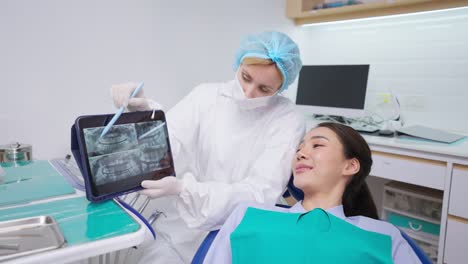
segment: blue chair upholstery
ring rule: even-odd
[[[194,257],[193,256],[192,264],[202,264],[207,253],[212,243],[219,231],[220,230],[215,230],[208,233],[208,234],[203,241],[197,251]]]
[[[212,243],[219,231],[220,230],[214,230],[209,233],[200,246],[197,251],[192,261],[192,264],[202,264],[207,253]],[[415,241],[404,232],[400,230],[403,237],[408,243],[423,264],[432,264],[432,262],[425,252],[417,245]],[[301,190],[294,186],[293,181],[293,177],[292,175],[288,183],[288,187],[287,191],[291,195],[298,201],[303,199],[304,195]],[[277,205],[283,207],[289,207],[284,205]]]
[[[427,255],[417,244],[411,237],[404,232],[400,230],[401,233],[404,239],[406,240],[413,250],[418,257],[420,261],[424,264],[431,264],[432,262],[430,258]]]

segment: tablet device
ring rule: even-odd
[[[89,201],[101,201],[142,189],[141,184],[142,180],[157,180],[170,175],[175,176],[174,167],[164,112],[157,110],[153,115],[153,111],[123,113],[109,131],[104,136],[100,137],[102,131],[106,125],[112,118],[114,114],[104,115],[83,116],[76,118],[75,125],[77,138],[81,159],[82,171],[86,189],[86,195]]]

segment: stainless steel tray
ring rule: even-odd
[[[0,223],[0,262],[5,260],[36,253],[63,247],[67,244],[66,243],[57,223],[51,216],[38,216],[37,217],[25,218],[1,222]]]

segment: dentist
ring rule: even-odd
[[[159,217],[155,225],[158,239],[145,247],[140,263],[189,263],[208,230],[219,229],[236,206],[241,202],[252,201],[273,206],[283,192],[291,173],[291,161],[298,145],[305,132],[303,116],[296,111],[294,103],[281,95],[296,78],[302,66],[298,46],[286,35],[279,32],[264,32],[248,36],[242,41],[237,53],[234,66],[236,72],[234,80],[224,83],[208,83],[197,86],[167,113],[167,122],[177,177],[167,177],[157,181],[143,181],[141,185],[145,188],[141,193],[156,199],[152,200],[153,206],[164,212],[166,217]],[[135,82],[112,86],[113,103],[118,107],[125,105],[127,99],[136,86]],[[143,95],[143,90],[136,97],[128,101],[127,109],[131,111],[148,110],[155,107],[156,103]]]

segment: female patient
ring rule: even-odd
[[[344,125],[332,123],[322,123],[307,134],[300,145],[292,162],[294,185],[304,191],[304,200],[297,203],[292,208],[268,207],[256,204],[241,205],[234,210],[218,234],[206,256],[204,263],[281,263],[324,263],[420,263],[418,258],[401,235],[399,230],[389,223],[378,220],[376,209],[365,180],[371,169],[372,161],[370,149],[364,139],[353,129]]]

